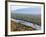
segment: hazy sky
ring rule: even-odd
[[[11,10],[21,9],[24,8],[28,8],[30,6],[11,6]]]
[[[11,10],[13,11],[17,13],[24,14],[40,14],[41,12],[41,7],[39,6],[11,6]],[[16,11],[14,11],[14,10],[15,10]]]

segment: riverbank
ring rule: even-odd
[[[10,19],[13,21],[17,23],[23,24],[23,25],[31,27],[37,30],[40,30],[41,29],[41,25],[40,27],[38,24],[36,24],[29,22],[22,20],[16,20],[18,19],[14,20],[16,19]]]
[[[22,25],[24,24],[16,23],[16,22],[11,20],[11,31],[29,31],[36,30],[33,28],[28,26]]]

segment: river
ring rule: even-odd
[[[10,20],[17,22],[15,23],[20,23],[27,26],[30,26],[35,29],[40,30],[41,28],[42,27],[38,25],[33,23],[22,20],[17,19],[15,20],[16,19],[12,19]]]

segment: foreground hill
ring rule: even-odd
[[[11,21],[11,31],[29,31],[36,30],[31,27],[23,25],[19,23],[17,23],[13,21]]]

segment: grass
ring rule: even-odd
[[[16,19],[18,18],[21,19],[32,22],[33,23],[37,24],[41,26],[41,15],[33,15],[29,14],[31,15],[25,14],[19,14],[11,13],[11,18]]]
[[[23,25],[24,24],[17,23],[13,21],[11,21],[11,31],[29,31],[36,30],[31,27]]]
[[[21,14],[17,14],[11,13],[11,18],[16,19],[18,18],[24,20],[31,22],[40,26],[41,26],[41,15],[29,15]],[[24,24],[17,23],[13,21],[11,21],[11,31],[29,31],[36,30],[32,28],[33,27],[22,25]]]

